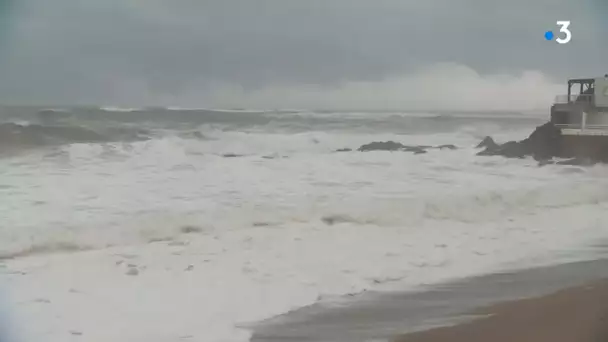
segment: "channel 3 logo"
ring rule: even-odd
[[[565,36],[561,37],[556,37],[556,35],[552,32],[554,31],[549,31],[545,32],[545,39],[548,41],[555,40],[557,43],[562,44],[566,44],[570,41],[572,37],[572,33],[569,29],[569,27],[571,23],[570,21],[557,21],[556,24],[560,27],[559,32],[563,34]]]

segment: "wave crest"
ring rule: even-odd
[[[24,123],[14,123],[10,122],[0,124],[0,147],[29,147],[61,145],[75,143],[99,143],[113,141],[133,141],[147,139],[148,137],[147,132],[140,130],[135,130],[126,128],[108,129],[104,132],[98,132],[91,129],[78,126],[58,125],[47,125]]]

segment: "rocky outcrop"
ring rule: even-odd
[[[592,165],[599,162],[608,163],[608,141],[602,137],[589,136],[585,137],[575,136],[562,136],[560,129],[549,122],[538,127],[525,139],[518,141],[510,141],[500,144],[491,137],[485,137],[476,147],[483,150],[476,154],[480,156],[501,156],[509,158],[524,158],[531,157],[538,161],[540,166],[551,164],[562,165]],[[393,141],[377,141],[363,145],[356,150],[360,152],[383,151],[393,151],[410,152],[417,154],[427,153],[430,149],[453,150],[458,148],[453,145],[446,145],[434,146],[420,145],[412,146]],[[344,148],[335,152],[350,152],[352,149]],[[553,158],[563,158],[568,160],[554,161]]]
[[[398,142],[390,141],[386,141],[384,142],[372,142],[368,144],[362,145],[357,151],[361,152],[380,151],[396,151],[411,152],[415,154],[423,154],[427,153],[429,149],[447,149],[454,150],[458,148],[454,145],[442,145],[438,146],[422,145],[405,145]],[[344,149],[337,151],[343,151]]]
[[[387,141],[385,142],[372,142],[361,146],[358,151],[362,152],[377,151],[395,151],[404,150],[407,146],[397,142],[391,141]]]
[[[487,136],[475,147],[478,148],[494,149],[498,148],[499,145],[494,141],[492,137]]]
[[[529,137],[520,143],[525,146],[525,149],[537,160],[541,160],[561,156],[562,154],[562,138],[561,131],[550,122],[538,127],[537,127]]]
[[[491,137],[487,137],[476,147],[485,149],[477,154],[483,156],[502,156],[512,158],[517,158],[532,157],[539,162],[539,166],[550,164],[563,165],[589,166],[598,163],[608,163],[608,141],[606,137],[589,135],[585,136],[563,136],[560,130],[551,123],[547,123],[536,128],[528,138],[520,141],[512,141],[502,144],[497,144]],[[562,158],[568,160],[556,161],[552,161],[553,158]]]
[[[456,146],[451,144],[446,144],[448,145],[441,145],[437,147],[439,149],[444,150],[442,149],[456,150],[457,148]]]
[[[498,144],[490,137],[484,138],[476,147],[485,149],[477,154],[481,156],[503,156],[509,158],[522,158],[530,156],[537,160],[546,160],[555,157],[559,157],[563,154],[561,152],[562,139],[560,130],[551,123],[547,123],[536,128],[534,132],[526,139],[519,141],[510,141],[503,144]]]

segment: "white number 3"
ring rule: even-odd
[[[557,25],[561,26],[560,31],[561,33],[565,33],[566,37],[564,38],[558,38],[557,37],[556,42],[560,44],[564,44],[568,43],[571,39],[572,38],[572,34],[570,30],[568,28],[571,22],[569,21],[557,21]]]

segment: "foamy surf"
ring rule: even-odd
[[[3,265],[15,327],[24,340],[63,341],[73,339],[92,341],[248,341],[247,324],[317,302],[331,302],[366,291],[412,290],[440,281],[510,268],[594,257],[593,244],[606,238],[608,194],[607,168],[600,166],[585,169],[554,166],[538,168],[534,161],[476,157],[474,147],[480,136],[502,132],[504,138],[518,138],[530,130],[528,118],[450,118],[418,117],[386,126],[358,114],[342,120],[330,113],[320,116],[270,120],[263,114],[229,117],[224,121],[200,124],[201,117],[185,129],[166,126],[161,135],[141,141],[70,142],[1,161],[0,192],[12,201],[0,205]],[[335,149],[390,139],[408,144],[457,144],[458,150],[435,150],[423,155],[396,152],[334,153]]]
[[[295,223],[287,225],[261,226],[235,231],[193,232],[185,236],[138,246],[117,247],[95,251],[21,258],[6,263],[5,276],[11,286],[11,310],[27,340],[63,341],[76,331],[92,341],[130,341],[196,339],[214,341],[248,341],[248,330],[238,327],[320,301],[332,301],[342,295],[353,295],[372,289],[405,290],[440,281],[499,269],[510,263],[518,263],[518,267],[571,260],[559,253],[587,240],[603,236],[606,220],[580,225],[580,219],[596,211],[606,210],[604,205],[596,208],[590,206],[567,210],[557,209],[544,214],[498,221],[481,225],[427,223],[417,228],[387,227],[341,223],[335,225]],[[556,219],[563,223],[556,226]]]
[[[143,109],[139,108],[135,108],[121,107],[112,106],[108,106],[106,107],[100,107],[99,109],[103,111],[110,112],[120,112],[118,113],[124,112],[126,113],[139,111]]]

